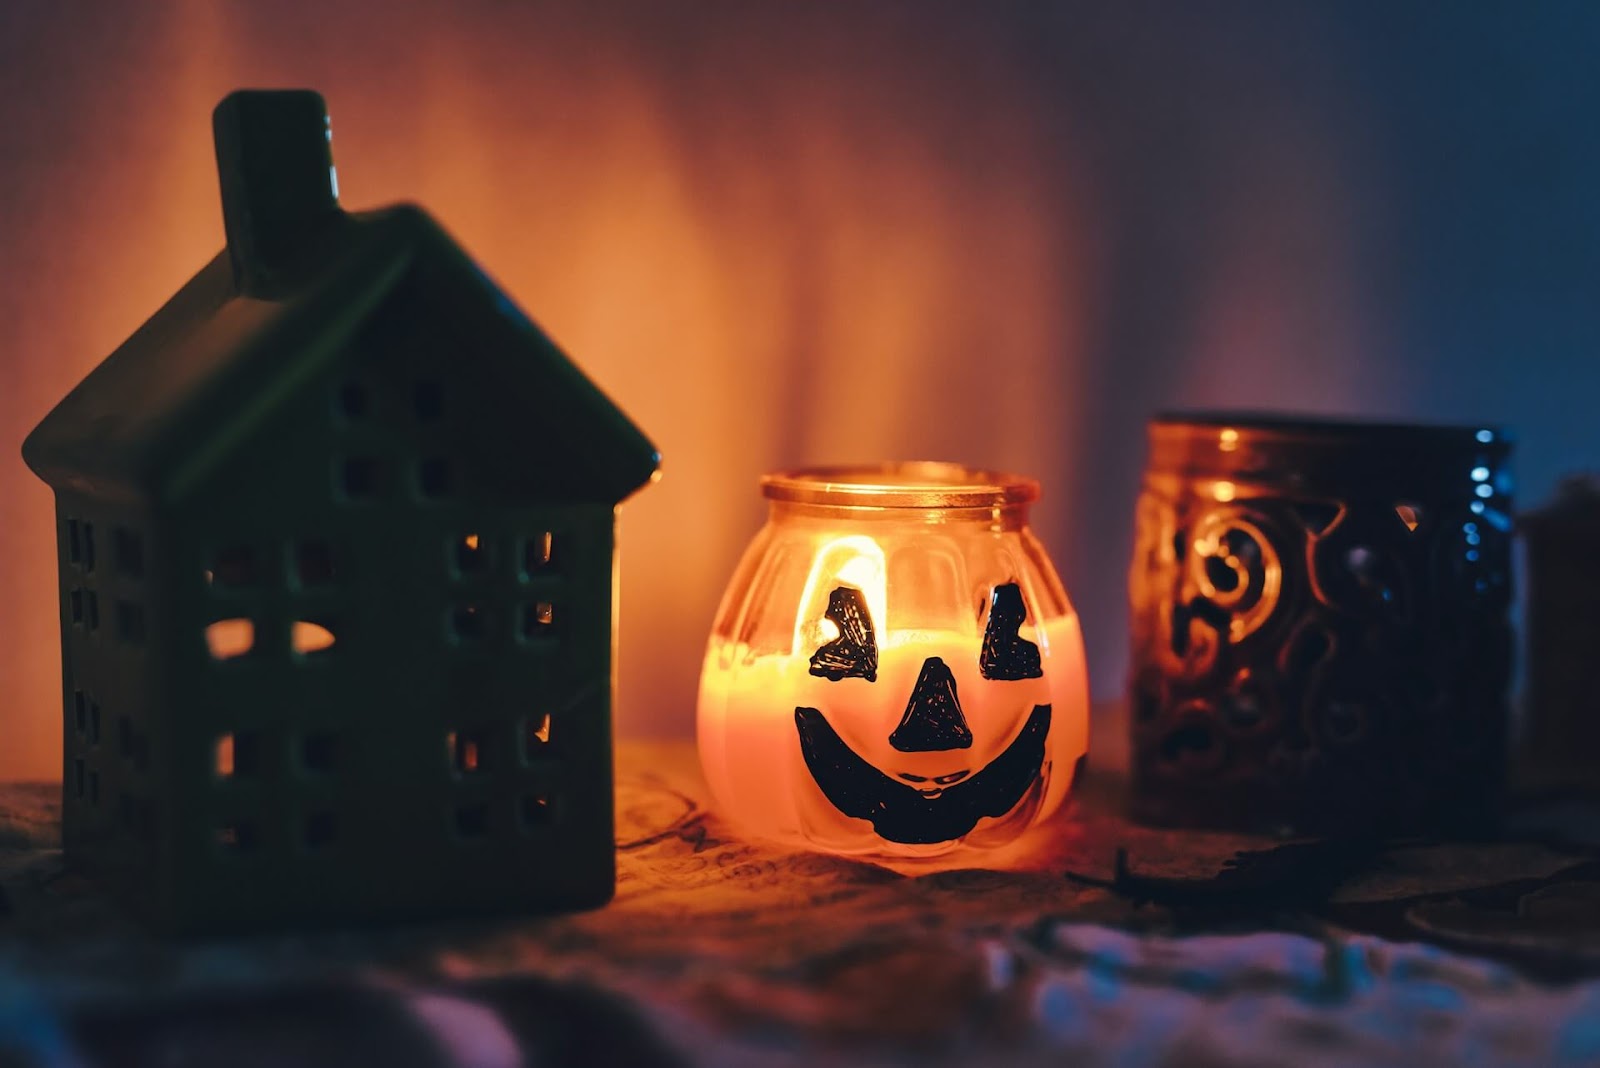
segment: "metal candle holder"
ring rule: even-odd
[[[1132,658],[1130,682],[1133,815],[1151,823],[1332,834],[1414,831],[1479,823],[1492,810],[1505,773],[1511,658],[1509,444],[1496,429],[1349,423],[1201,413],[1153,420],[1131,572]]]

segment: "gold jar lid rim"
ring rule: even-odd
[[[1037,481],[1013,474],[973,468],[949,462],[922,461],[811,467],[764,474],[760,482],[763,495],[771,500],[798,503],[858,507],[904,508],[960,508],[1001,507],[1032,502],[1040,495]]]

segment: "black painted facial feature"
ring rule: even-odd
[[[838,627],[839,636],[817,649],[810,659],[810,674],[837,682],[846,677],[862,678],[874,683],[877,675],[878,652],[871,619],[864,604],[861,591],[853,587],[841,586],[831,592],[825,616]]]
[[[975,773],[965,769],[929,776],[903,771],[894,776],[878,769],[853,751],[817,708],[797,707],[795,715],[803,756],[812,777],[829,802],[844,815],[870,820],[878,836],[900,844],[934,844],[969,834],[980,818],[1002,816],[1016,807],[1040,779],[1052,706],[1035,704],[1020,732],[997,758]],[[929,656],[923,663],[901,719],[888,740],[894,750],[904,753],[936,753],[973,748],[974,736],[960,704],[955,677],[942,658]],[[836,682],[848,677],[876,680],[878,652],[870,618],[859,590],[843,585],[832,590],[826,615],[839,628],[839,636],[817,649],[810,661],[810,673]],[[1039,647],[1018,634],[1028,614],[1017,583],[1007,583],[992,589],[990,615],[978,659],[983,679],[1013,681],[1043,677]]]
[[[973,744],[973,736],[960,705],[955,680],[947,665],[938,657],[926,658],[900,722],[889,738],[890,745],[898,751],[912,753],[945,751],[970,748]]]
[[[1041,655],[1037,645],[1021,637],[1018,631],[1028,615],[1017,583],[1007,583],[994,587],[991,596],[991,609],[980,656],[980,672],[985,679],[1011,681],[1042,677]]]
[[[886,840],[903,844],[931,844],[953,840],[971,832],[981,817],[1000,817],[1015,808],[1039,778],[1051,719],[1051,705],[1035,705],[1020,733],[997,758],[970,778],[934,791],[898,783],[852,751],[816,708],[798,707],[795,714],[803,756],[814,780],[832,805],[846,816],[870,820],[876,833]]]

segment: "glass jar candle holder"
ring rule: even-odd
[[[717,613],[704,664],[698,706],[698,743],[703,770],[722,815],[752,836],[906,868],[968,866],[1002,850],[1061,806],[1088,743],[1088,691],[1079,621],[1043,548],[1027,525],[1028,508],[1039,492],[1034,481],[950,464],[917,463],[805,470],[766,476],[760,486],[770,504],[769,519],[743,556]]]

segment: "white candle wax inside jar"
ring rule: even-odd
[[[1041,677],[1010,680],[983,679],[978,636],[947,631],[902,631],[880,635],[876,680],[849,677],[834,681],[811,673],[808,655],[767,655],[747,659],[736,645],[714,642],[707,656],[698,711],[701,765],[722,814],[747,834],[844,854],[963,863],[971,852],[1007,844],[1033,824],[1053,814],[1068,794],[1078,760],[1087,749],[1089,700],[1081,634],[1075,613],[1018,632],[1039,646]],[[1024,732],[1038,733],[1044,714],[1043,760],[1014,776],[1027,779],[1017,802],[996,815],[984,815],[958,837],[936,842],[895,842],[873,833],[871,820],[845,814],[830,800],[803,751],[799,709],[812,709],[847,748],[884,778],[882,783],[855,769],[886,797],[866,799],[865,808],[894,806],[902,791],[916,794],[939,827],[938,806],[948,799],[956,809],[970,809],[958,794],[1012,747]],[[904,751],[890,743],[926,673],[936,692],[944,689],[942,666],[947,671],[971,744],[947,749]],[[957,816],[947,829],[959,829],[966,820]]]

